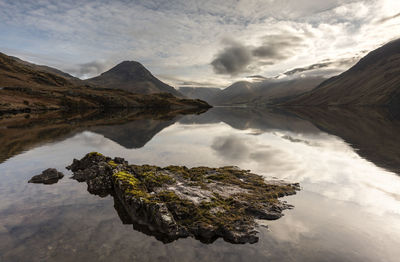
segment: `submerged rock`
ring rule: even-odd
[[[88,154],[81,160],[74,159],[73,163],[68,167],[73,173],[73,178],[81,182],[87,182],[89,192],[103,197],[110,194],[114,197],[118,213],[124,220],[133,224],[134,228],[151,235],[164,242],[170,242],[179,238],[191,236],[205,243],[210,243],[221,237],[225,240],[232,243],[254,243],[258,241],[256,226],[256,219],[266,219],[271,220],[281,218],[283,210],[293,207],[277,199],[281,197],[294,194],[300,189],[298,184],[291,184],[275,181],[267,182],[260,176],[235,167],[223,167],[219,168],[197,167],[191,169],[181,166],[160,167],[147,165],[130,165],[122,158],[110,158],[94,152]]]
[[[52,184],[56,183],[65,176],[64,175],[64,174],[60,172],[53,168],[49,168],[49,169],[44,170],[41,174],[33,176],[28,182],[29,183],[35,183]]]

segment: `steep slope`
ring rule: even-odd
[[[308,77],[306,78],[300,78],[288,80],[269,80],[253,83],[244,81],[235,83],[220,92],[212,99],[208,102],[215,105],[239,105],[243,104],[257,106],[272,104],[287,98],[303,93],[312,89],[324,80],[322,77]]]
[[[166,93],[162,94],[145,95],[135,94],[126,91],[115,89],[109,89],[101,87],[96,87],[86,84],[80,80],[63,77],[63,72],[43,66],[37,66],[4,54],[0,53],[0,114],[5,112],[12,113],[24,111],[50,110],[72,110],[86,108],[162,108],[166,109],[189,108],[199,108],[210,107],[207,103],[198,100],[180,99]]]
[[[85,80],[87,83],[105,87],[115,89],[120,89],[134,93],[141,94],[148,94],[161,93],[165,92],[173,94],[174,96],[183,97],[180,93],[172,87],[164,83],[152,75],[143,65],[138,62],[132,61],[125,61],[96,77],[89,79]]]
[[[400,103],[400,38],[387,44],[371,52],[350,69],[338,76],[328,79],[313,90],[303,95],[302,95],[287,103],[289,105],[310,105],[315,106],[319,105],[338,106],[385,106],[398,107]]]
[[[209,103],[216,96],[222,91],[220,88],[204,87],[179,87],[179,92],[183,94],[185,96],[192,99],[198,99],[203,100]]]
[[[37,65],[23,60],[17,57],[10,56],[9,58],[13,59],[20,64],[28,67],[36,71],[41,71],[53,74],[65,78],[74,83],[84,85],[84,82],[80,79],[69,74],[58,69],[54,68],[44,65]]]

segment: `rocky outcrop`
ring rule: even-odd
[[[254,243],[258,241],[256,226],[256,219],[279,219],[282,215],[282,211],[292,207],[279,199],[279,197],[294,194],[299,188],[299,184],[289,184],[275,181],[267,183],[262,177],[236,167],[228,167],[214,168],[202,167],[188,168],[180,166],[169,166],[164,168],[147,165],[130,165],[122,158],[110,158],[94,152],[88,154],[81,160],[74,159],[73,163],[68,167],[73,173],[73,178],[81,182],[86,181],[89,192],[103,197],[109,194],[114,196],[118,212],[125,221],[130,220],[134,228],[151,235],[164,242],[170,242],[180,238],[191,236],[205,243],[210,243],[221,237],[225,240],[232,243]]]
[[[49,168],[49,169],[44,170],[41,174],[33,176],[28,182],[29,183],[33,183],[52,184],[56,183],[65,176],[64,175],[64,174],[60,172],[53,168]]]

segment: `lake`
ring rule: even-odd
[[[399,261],[400,251],[400,116],[383,111],[333,110],[305,110],[287,111],[241,108],[214,108],[202,114],[185,115],[133,112],[121,112],[98,115],[93,112],[63,115],[53,111],[42,115],[21,115],[0,119],[0,261],[236,261],[386,261]],[[261,222],[258,228],[260,240],[255,244],[235,245],[220,239],[208,245],[191,238],[182,239],[166,244],[134,227],[119,217],[112,196],[102,198],[87,193],[86,184],[70,179],[71,172],[64,168],[75,158],[79,159],[92,150],[111,157],[123,157],[133,164],[204,166],[216,167],[232,165],[247,169],[268,179],[276,179],[300,183],[301,189],[296,195],[283,198],[295,208],[284,211],[284,216],[278,220]],[[67,175],[61,180],[53,185],[27,184],[29,178],[52,166]]]

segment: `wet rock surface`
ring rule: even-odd
[[[52,184],[56,183],[65,176],[64,175],[64,174],[60,172],[53,168],[49,168],[49,169],[44,170],[41,174],[33,176],[28,182],[29,183],[33,183]]]
[[[233,243],[254,243],[258,241],[256,219],[262,219],[273,220],[281,217],[284,209],[293,208],[285,202],[278,200],[279,197],[295,194],[299,188],[299,184],[290,184],[279,181],[266,181],[260,176],[235,167],[223,167],[219,168],[197,167],[189,169],[183,166],[175,166],[161,167],[146,165],[130,165],[122,158],[109,158],[93,151],[80,160],[75,159],[68,168],[74,173],[72,178],[80,182],[86,182],[90,193],[103,197],[110,194],[114,197],[115,207],[122,221],[133,225],[134,229],[155,237],[159,240],[168,243],[180,238],[193,237],[204,243],[211,243],[221,237],[226,241]]]

